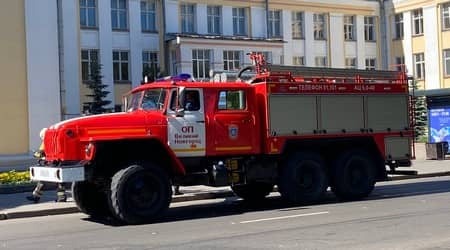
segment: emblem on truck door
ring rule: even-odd
[[[237,139],[238,135],[238,126],[234,125],[230,125],[228,129],[229,129],[229,138],[232,139]]]

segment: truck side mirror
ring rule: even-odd
[[[184,117],[185,113],[185,109],[180,107],[178,108],[176,108],[175,113],[176,113],[176,117]]]

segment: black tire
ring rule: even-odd
[[[231,186],[231,188],[236,195],[241,198],[248,201],[254,201],[261,200],[263,199],[273,191],[274,185],[270,183],[257,182],[253,182],[251,183],[239,185],[235,185]]]
[[[281,172],[278,185],[279,191],[282,197],[292,202],[297,203],[310,204],[319,201],[324,195],[328,186],[327,175],[324,161],[319,154],[312,152],[297,152],[290,156],[286,162],[282,166]]]
[[[149,165],[145,167],[141,165],[132,165],[117,172],[112,178],[111,187],[110,204],[113,215],[122,222],[128,224],[137,224],[151,222],[163,215],[168,208],[171,201],[172,195],[171,183],[169,178],[165,172],[160,168],[154,165]]]
[[[375,177],[375,162],[371,156],[367,152],[360,150],[349,150],[337,158],[334,163],[334,173],[332,181],[331,188],[335,195],[342,200],[358,200],[367,197],[372,191],[376,182]]]
[[[72,185],[72,195],[78,209],[82,212],[94,218],[99,217],[103,217],[111,215],[109,208],[107,194],[100,189],[102,188],[91,182],[84,181],[82,182],[74,182]]]

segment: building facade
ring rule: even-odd
[[[0,70],[6,77],[0,86],[3,103],[0,109],[8,119],[2,125],[0,145],[0,155],[27,154],[39,145],[38,133],[40,129],[58,121],[82,115],[89,91],[85,83],[90,81],[90,66],[95,61],[102,65],[103,83],[107,85],[111,110],[119,110],[123,94],[142,83],[145,75],[168,75],[188,73],[198,80],[207,80],[210,76],[210,71],[226,71],[237,70],[251,64],[246,54],[252,52],[263,52],[269,62],[275,64],[367,69],[386,69],[393,63],[404,62],[410,70],[415,65],[412,57],[423,52],[424,70],[426,77],[422,85],[426,88],[448,88],[449,82],[443,74],[445,67],[449,37],[440,27],[430,31],[433,24],[442,25],[440,16],[426,22],[423,27],[424,37],[412,36],[412,23],[416,20],[411,17],[424,1],[312,0],[249,0],[245,1],[227,0],[214,1],[202,0],[9,0],[0,2],[0,17],[7,21],[0,23],[0,29],[8,39],[0,39],[0,49],[10,59]],[[431,1],[423,9],[424,21],[443,10],[446,1]],[[403,35],[401,39],[394,37],[399,13],[403,13]],[[424,40],[428,34],[436,34],[432,43]],[[441,58],[443,62],[434,62],[432,58]],[[415,60],[421,63],[419,54]],[[448,16],[444,9],[441,15]]]

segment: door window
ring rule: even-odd
[[[233,91],[235,90],[225,90],[219,92],[219,96],[218,109],[221,110],[243,110],[247,107],[246,106],[245,92],[242,90]]]

